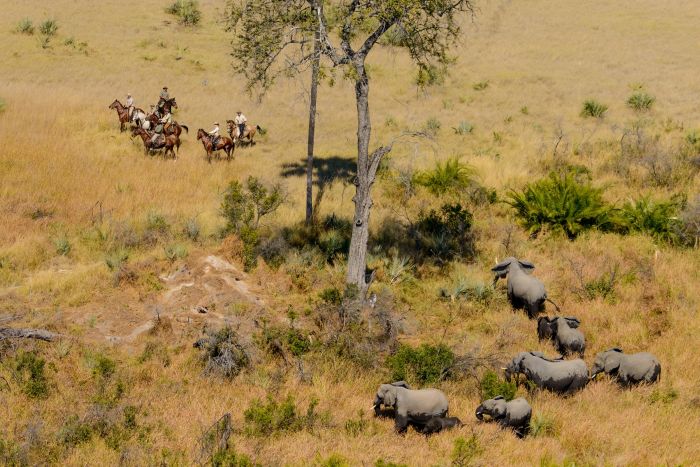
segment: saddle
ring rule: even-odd
[[[215,149],[217,148],[217,145],[219,141],[221,138],[221,136],[214,136],[212,140],[212,148]]]
[[[151,146],[154,147],[163,145],[165,141],[165,136],[161,134],[157,134],[159,135],[154,139],[151,140]]]

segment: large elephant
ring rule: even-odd
[[[661,366],[659,361],[654,355],[645,352],[626,355],[620,348],[614,348],[597,354],[591,372],[591,379],[595,378],[599,373],[603,372],[615,377],[620,384],[625,385],[632,385],[642,383],[651,383],[655,382],[659,379],[661,371]]]
[[[543,283],[538,279],[530,275],[535,267],[533,263],[525,260],[519,260],[514,257],[508,257],[491,269],[495,273],[494,286],[499,278],[507,278],[507,291],[509,299],[514,308],[524,308],[530,318],[534,317],[544,308],[544,303],[547,299],[547,294]]]
[[[565,360],[561,359],[553,360],[545,358],[541,352],[521,352],[513,358],[504,370],[506,379],[510,380],[519,373],[525,375],[526,379],[533,382],[538,387],[564,394],[572,393],[585,387],[589,379],[588,369],[584,361],[580,359],[572,360]]]
[[[558,351],[561,355],[566,356],[577,352],[582,359],[585,352],[585,338],[582,332],[577,329],[581,323],[577,318],[571,317],[555,317],[551,318],[547,317],[540,317],[538,320],[538,336],[540,340],[549,339],[553,340]]]
[[[518,398],[508,402],[500,395],[494,398],[484,401],[477,408],[475,414],[478,420],[482,421],[484,416],[487,415],[493,420],[497,421],[501,426],[513,429],[517,436],[520,438],[524,437],[529,431],[529,425],[532,413],[532,410],[528,402],[523,398]]]
[[[387,384],[382,384],[377,391],[373,407],[377,416],[381,413],[381,405],[393,408],[395,412],[395,427],[398,432],[405,432],[408,425],[412,425],[418,429],[422,429],[429,420],[434,417],[445,417],[449,409],[448,400],[442,391],[435,389],[412,390],[404,381]]]

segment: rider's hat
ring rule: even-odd
[[[164,87],[162,88],[167,90],[169,88],[166,86],[162,86]]]
[[[220,124],[218,122],[214,122],[214,125],[218,126]]]
[[[237,111],[237,114],[241,114],[242,113],[239,109],[239,111]]]

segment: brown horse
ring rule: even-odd
[[[161,104],[163,113],[167,113],[171,112],[172,108],[173,108],[177,109],[178,107],[175,96],[172,98],[168,99],[160,98],[156,108],[161,109]]]
[[[170,152],[176,161],[177,158],[175,149],[179,152],[179,149],[181,142],[178,136],[172,135],[163,136],[157,140],[155,146],[151,140],[153,134],[139,127],[132,128],[132,136],[138,135],[143,139],[145,154],[149,154],[149,151],[154,151],[164,149],[164,158],[167,158],[168,152]]]
[[[218,140],[215,147],[213,143],[213,138],[205,130],[200,128],[197,133],[197,140],[201,139],[205,150],[207,154],[207,160],[210,164],[211,162],[212,153],[223,149],[227,156],[227,161],[230,161],[234,150],[234,143],[232,139],[224,136],[221,136]]]
[[[120,124],[120,130],[121,132],[125,131],[125,126],[128,122],[129,119],[128,114],[128,108],[121,104],[119,100],[115,99],[114,102],[107,108],[116,110],[117,112]]]
[[[240,142],[249,145],[255,145],[254,137],[262,128],[258,125],[253,126],[249,124],[246,124],[243,135],[239,138],[237,135],[238,129],[238,125],[235,124],[233,120],[227,120],[228,133],[234,141],[234,143]]]
[[[188,126],[179,123],[173,120],[172,124],[164,127],[162,132],[166,135],[175,135],[179,137],[182,133],[183,128],[188,134],[189,131]],[[149,129],[154,129],[159,123],[159,117],[155,114],[149,114],[144,117],[146,121],[150,122]]]

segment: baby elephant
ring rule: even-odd
[[[442,391],[434,389],[411,390],[404,381],[388,384],[382,384],[377,391],[373,406],[376,415],[380,415],[381,405],[393,408],[395,412],[395,428],[400,433],[405,432],[409,424],[419,428],[423,427],[427,422],[434,418],[444,418],[448,411],[448,400]]]
[[[499,278],[507,278],[507,292],[509,300],[514,308],[524,308],[530,318],[533,318],[539,313],[547,299],[547,294],[543,284],[540,280],[530,275],[535,267],[533,263],[512,257],[508,257],[491,269],[495,274],[494,285]]]
[[[620,384],[627,386],[642,383],[654,383],[659,379],[661,371],[661,367],[657,358],[653,355],[645,352],[626,355],[620,348],[614,348],[597,354],[591,372],[591,379],[595,378],[599,373],[603,372],[615,377]]]
[[[558,351],[561,355],[566,356],[576,353],[583,359],[585,350],[585,336],[577,329],[581,323],[577,318],[569,317],[555,317],[551,318],[547,317],[540,317],[538,320],[538,336],[540,340],[549,339],[553,340]]]
[[[463,425],[460,419],[456,417],[431,417],[420,430],[421,433],[428,435],[438,433],[444,429],[450,429],[448,428],[458,427]]]
[[[504,369],[506,379],[510,380],[515,376],[522,374],[537,387],[563,394],[570,394],[585,387],[589,379],[588,374],[588,369],[584,361],[580,359],[572,360],[559,359],[555,360],[545,358],[541,352],[521,352],[512,359]]]
[[[500,395],[494,398],[484,401],[476,410],[475,414],[478,420],[483,420],[483,416],[487,415],[498,422],[503,427],[511,428],[520,439],[528,433],[532,410],[528,402],[523,398],[518,398],[508,402],[505,401],[504,397]]]

